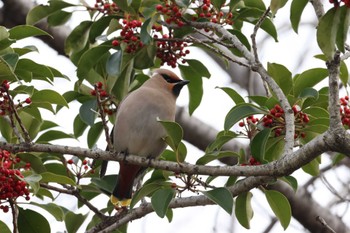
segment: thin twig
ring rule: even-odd
[[[24,139],[26,143],[30,143],[31,141],[30,137],[28,132],[24,126],[15,106],[11,94],[10,96],[9,90],[6,89],[6,93],[8,97],[8,100],[10,105],[11,111],[10,109],[10,114],[15,116],[16,120],[18,123],[24,135]]]
[[[257,49],[256,37],[257,33],[261,26],[264,21],[268,15],[270,11],[270,7],[268,7],[264,13],[259,19],[254,28],[253,32],[251,36],[252,42],[252,46],[255,59],[256,64],[257,63],[260,63],[258,54]]]
[[[47,189],[58,192],[59,193],[63,193],[68,195],[72,195],[74,196],[85,205],[92,211],[101,219],[103,220],[107,218],[107,216],[102,213],[93,205],[85,198],[84,198],[76,188],[68,189],[59,188],[54,186],[42,183],[41,182],[40,186],[46,189]]]
[[[325,227],[328,231],[332,233],[336,233],[327,223],[321,216],[317,216],[316,219],[321,225]]]
[[[11,209],[12,213],[13,233],[17,233],[19,232],[18,229],[18,209],[16,204],[14,200],[10,199],[9,198],[9,202]]]
[[[100,93],[98,90],[97,85],[94,85],[95,92],[96,94],[97,104],[99,112],[100,118],[101,116],[102,124],[104,129],[106,141],[107,141],[108,149],[110,151],[114,151],[114,147],[111,140],[110,135],[109,128],[107,124],[106,117],[104,110],[102,106],[101,98]]]

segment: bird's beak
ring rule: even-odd
[[[182,81],[176,83],[176,86],[181,86],[182,87],[188,84],[190,81],[186,80],[182,80]]]

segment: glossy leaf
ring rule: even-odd
[[[82,121],[86,124],[90,126],[92,126],[93,125],[96,118],[97,105],[97,101],[95,98],[84,102],[79,109],[79,115]]]
[[[50,26],[59,26],[66,23],[70,20],[72,16],[72,12],[68,12],[66,11],[60,10],[48,16],[47,21]]]
[[[61,207],[55,204],[56,203],[51,203],[41,204],[33,202],[30,202],[30,204],[41,208],[45,210],[49,213],[58,221],[63,221],[64,219],[64,213]]]
[[[11,231],[8,227],[4,222],[0,220],[0,232],[5,233],[11,233]]]
[[[251,205],[251,200],[252,196],[253,196],[251,192],[246,192],[238,195],[235,202],[235,214],[238,221],[241,225],[247,229],[250,229],[250,221],[253,217],[254,213],[252,208]]]
[[[46,218],[42,215],[37,212],[34,211],[29,209],[24,209],[19,207],[18,210],[19,210],[18,217],[18,224],[17,224],[19,232],[32,233],[44,233],[51,232],[50,225]]]
[[[208,145],[205,151],[207,153],[208,153],[221,150],[222,146],[226,143],[234,138],[235,138],[239,135],[231,131],[222,131],[218,133],[215,140]]]
[[[229,191],[228,189],[221,187],[223,188],[218,188],[208,191],[202,191],[203,194],[215,203],[219,205],[222,208],[230,215],[232,214],[233,203],[233,199],[232,195]]]
[[[51,81],[53,81],[54,75],[50,68],[48,66],[40,64],[37,63],[32,60],[28,59],[20,59],[17,64],[15,71],[15,72],[19,78],[20,77],[27,82],[29,82],[33,79],[37,79],[47,81],[47,79]]]
[[[77,71],[77,75],[79,79],[84,79],[84,77],[103,57],[108,52],[111,47],[112,46],[103,45],[101,45],[90,49],[83,53],[78,63]]]
[[[291,186],[293,188],[294,192],[296,192],[298,188],[298,183],[297,179],[292,176],[286,176],[279,178],[279,179],[285,182]]]
[[[196,162],[197,165],[204,165],[212,161],[222,159],[222,158],[233,157],[239,158],[239,154],[236,153],[231,151],[216,151],[218,152],[214,152],[207,154],[206,154],[198,159]]]
[[[255,136],[250,143],[251,153],[255,159],[256,158],[258,161],[263,162],[265,159],[265,155],[266,145],[267,141],[270,136],[271,132],[271,128],[265,128],[265,129],[261,131],[257,134]]]
[[[286,230],[291,220],[292,213],[291,212],[291,208],[288,199],[281,193],[277,191],[273,190],[266,190],[265,193],[266,198],[271,208],[280,222],[285,231]]]
[[[306,88],[309,87],[313,87],[321,81],[327,77],[328,77],[328,73],[327,69],[319,68],[315,68],[313,69],[307,70],[302,73],[293,80],[294,84],[294,96],[299,96],[302,91]]]
[[[69,56],[70,56],[74,53],[81,51],[85,48],[86,44],[88,41],[90,29],[93,23],[92,21],[82,21],[78,26],[74,28],[72,32],[70,33],[65,42],[65,53]]]
[[[170,121],[162,121],[161,119],[159,120],[158,120],[162,125],[166,131],[168,136],[169,136],[170,141],[167,141],[169,146],[174,150],[176,150],[178,147],[183,137],[183,130],[181,126],[178,123]]]
[[[65,184],[69,185],[76,186],[75,180],[74,182],[70,177],[69,179],[69,177],[56,174],[49,172],[45,172],[40,174],[42,177],[43,178],[39,181],[42,183],[47,183],[52,182],[60,184]]]
[[[55,140],[67,138],[74,138],[73,135],[69,134],[66,133],[58,130],[50,130],[40,135],[40,137],[35,141],[38,143],[49,142]]]
[[[41,173],[46,171],[46,169],[43,164],[42,159],[41,161],[40,157],[33,153],[18,153],[17,156],[18,157],[23,161],[27,163],[30,163],[32,169],[37,173]]]
[[[345,44],[346,42],[349,29],[350,21],[350,9],[347,7],[349,6],[343,6],[339,8],[340,11],[339,22],[337,30],[336,43],[337,47],[340,51],[344,53],[345,51]]]
[[[245,103],[245,101],[243,97],[235,90],[231,88],[227,87],[216,87],[222,90],[233,100],[236,105],[243,103]]]
[[[43,90],[42,90],[34,92],[34,93],[31,98],[33,104],[34,103],[46,103],[55,104],[63,106],[68,107],[68,104],[63,96],[57,92],[53,90],[47,89]]]
[[[27,172],[22,172],[22,173],[24,176],[24,181],[29,184],[33,191],[33,194],[35,194],[39,191],[40,187],[39,181],[40,182],[42,178],[42,176],[34,173],[30,171]]]
[[[92,126],[89,131],[87,136],[87,140],[88,146],[89,148],[93,148],[95,146],[103,131],[103,126],[102,122],[98,122]]]
[[[232,108],[228,113],[225,118],[224,129],[227,130],[231,129],[233,126],[235,124],[240,120],[246,117],[256,114],[264,114],[267,112],[263,110],[252,104],[245,103],[243,104],[239,104]]]
[[[88,215],[89,214],[84,215],[80,214],[77,214],[71,211],[68,211],[65,216],[65,225],[68,232],[69,233],[74,233],[78,232],[79,229],[85,220]]]
[[[278,136],[280,137],[275,137],[268,139],[268,141],[266,145],[266,149],[267,147],[265,154],[264,159],[269,162],[279,159],[284,151],[285,141],[283,136]]]
[[[292,77],[292,73],[284,66],[280,64],[274,63],[268,63],[268,67],[267,68],[268,72],[282,90],[285,95],[287,96],[290,92],[290,91],[293,87]]]
[[[321,18],[317,27],[317,32],[316,36],[318,45],[322,51],[326,56],[329,60],[333,59],[334,53],[335,55],[336,45],[337,33],[339,24],[340,16],[340,9],[336,8],[337,7],[333,7],[325,13]]]
[[[175,194],[175,190],[171,188],[162,188],[164,189],[160,189],[153,194],[151,199],[151,203],[153,208],[158,216],[162,218],[164,218],[165,215],[167,211],[169,205],[171,201]]]
[[[87,128],[88,125],[81,119],[79,113],[75,118],[73,124],[73,130],[74,136],[75,138],[79,138],[84,132]]]
[[[320,172],[319,167],[320,163],[318,158],[317,158],[315,159],[314,159],[310,162],[302,167],[302,170],[312,176],[318,176]]]
[[[106,66],[106,70],[109,75],[114,75],[118,76],[121,72],[121,70],[123,54],[122,50],[118,50],[118,51],[114,53],[108,58]]]
[[[39,5],[31,9],[27,15],[26,20],[26,24],[30,25],[34,25],[35,24],[42,19],[64,8],[74,6],[73,4],[68,3],[64,1],[50,1],[50,6],[44,5]]]
[[[270,7],[272,14],[272,19],[275,16],[278,10],[284,7],[288,0],[271,0],[270,3]]]
[[[0,78],[1,84],[3,80],[14,81],[18,80],[14,72],[12,67],[5,61],[3,57],[0,56]]]
[[[298,98],[306,99],[309,98],[313,98],[317,100],[319,96],[319,95],[318,91],[313,88],[309,87],[308,87],[304,89],[303,89],[299,95]]]
[[[92,178],[91,181],[96,187],[102,190],[109,195],[112,193],[115,185],[116,180],[118,175],[105,175],[104,177],[100,178]]]
[[[130,204],[130,207],[131,209],[143,198],[154,192],[162,187],[160,183],[156,182],[152,182],[144,185],[134,194],[132,200]]]
[[[9,35],[11,39],[15,39],[18,40],[23,39],[29,37],[37,36],[41,36],[45,35],[50,37],[53,38],[50,34],[45,31],[41,30],[41,29],[34,26],[28,25],[19,25],[14,27],[9,30],[10,35]]]
[[[292,26],[293,30],[297,33],[298,33],[299,24],[300,22],[301,16],[304,10],[304,9],[309,1],[310,0],[293,0],[291,5],[290,12],[290,19]]]

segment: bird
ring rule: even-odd
[[[112,139],[115,153],[123,153],[126,157],[129,154],[153,159],[158,158],[167,146],[165,141],[163,140],[166,136],[166,131],[158,120],[175,121],[176,104],[176,100],[179,95],[182,88],[189,83],[189,81],[180,79],[175,73],[167,69],[159,68],[154,71],[151,78],[144,82],[142,86],[129,94],[123,99],[118,107],[116,118],[112,134]],[[119,172],[115,186],[110,199],[114,206],[123,207],[129,206],[131,201],[133,188],[136,179],[140,178],[147,168],[137,165],[130,164],[124,160],[119,162]],[[103,161],[100,174],[103,176],[106,170],[108,161]]]

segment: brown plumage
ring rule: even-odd
[[[142,86],[128,95],[121,103],[118,109],[113,135],[113,139],[114,149],[118,152],[151,158],[156,158],[166,149],[166,144],[163,139],[167,135],[164,129],[157,119],[175,121],[176,99],[179,94],[182,87],[189,82],[185,80],[182,80],[174,73],[169,70],[163,69],[157,69],[150,79],[145,82]],[[114,205],[123,206],[129,205],[132,194],[132,189],[136,178],[143,173],[146,168],[139,166],[120,162],[120,169],[117,181],[112,195],[111,200]]]

